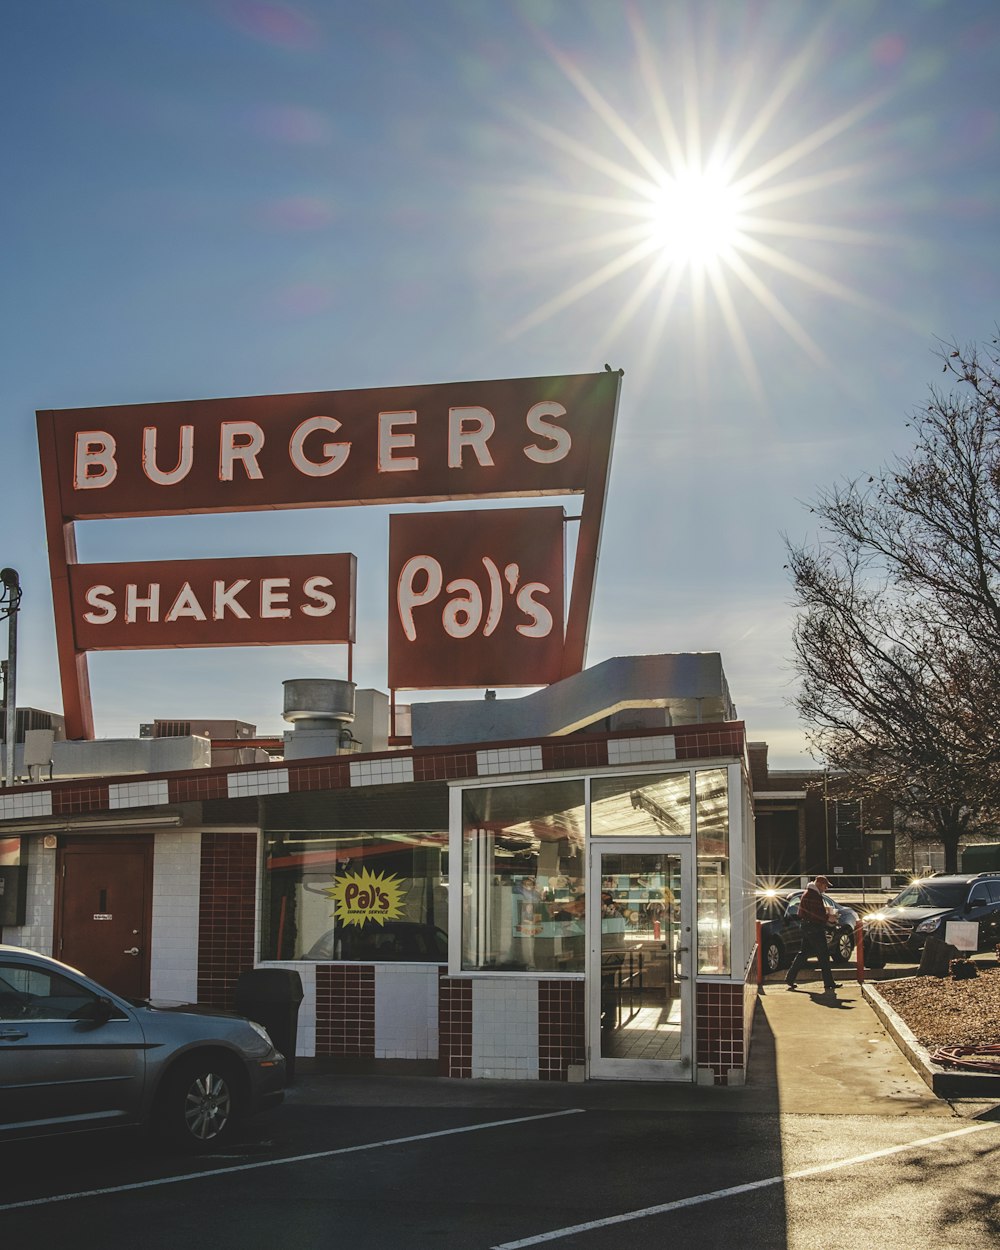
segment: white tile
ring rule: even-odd
[[[16,819],[34,816],[50,816],[52,812],[52,791],[31,791],[19,794],[0,795],[0,819]]]
[[[150,985],[151,997],[194,1002],[197,994],[201,835],[197,830],[180,830],[157,834],[154,844]]]
[[[378,784],[412,783],[414,779],[413,768],[413,760],[410,755],[397,759],[383,759],[354,761],[350,763],[350,785],[355,786]]]
[[[532,771],[541,771],[543,767],[541,745],[527,747],[501,748],[477,751],[477,771],[479,775],[494,775]]]
[[[439,971],[436,966],[416,965],[387,966],[375,965],[375,1057],[383,1058],[425,1059],[438,1057],[438,999]]]
[[[289,773],[285,767],[247,772],[235,772],[227,774],[227,790],[229,798],[273,794],[284,794],[289,792]]]
[[[115,809],[160,805],[169,802],[167,779],[146,780],[109,785],[109,809]]]
[[[489,980],[484,979],[473,982],[473,1027],[472,1068],[474,1076],[505,1078],[525,1077],[538,1071],[538,984],[534,981],[517,982],[503,979]]]
[[[645,738],[631,739],[612,739],[608,741],[608,765],[631,764],[676,760],[676,744],[673,734]]]

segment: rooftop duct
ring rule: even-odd
[[[354,750],[355,741],[350,729],[355,717],[355,686],[353,682],[334,679],[291,679],[283,682],[284,701],[282,717],[294,727],[284,734],[285,759],[309,758],[340,754]]]

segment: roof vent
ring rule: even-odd
[[[284,703],[283,718],[297,728],[331,728],[330,722],[352,723],[355,715],[355,683],[336,679],[295,679],[283,681]]]

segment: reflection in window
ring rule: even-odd
[[[592,833],[594,837],[607,836],[641,837],[648,836],[688,836],[691,831],[691,813],[690,772],[685,771],[663,774],[644,774],[625,777],[593,777],[591,783]]]
[[[728,776],[726,768],[697,771],[695,780],[696,806],[698,972],[708,974],[729,974],[731,960],[731,930],[729,880],[729,863]]]
[[[462,969],[582,972],[584,968],[585,930],[584,781],[571,781],[468,789],[463,792],[462,817]]]
[[[265,932],[261,957],[275,960],[447,962],[447,832],[375,831],[299,831],[283,835],[272,832],[267,837],[265,865]]]
[[[39,1021],[79,1019],[97,998],[84,987],[58,973],[9,965],[0,965],[0,1021],[23,1020]]]

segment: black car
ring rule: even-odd
[[[919,958],[927,937],[945,938],[948,921],[978,922],[978,951],[993,949],[1000,940],[1000,873],[969,874],[937,875],[911,883],[886,905],[864,916],[865,963],[872,968],[882,967],[888,959],[914,960]]]
[[[790,964],[802,946],[801,928],[798,922],[798,907],[803,891],[766,890],[757,894],[757,917],[761,922],[761,947],[765,973],[773,973]],[[828,926],[827,941],[833,962],[848,964],[854,951],[856,926],[859,918],[854,910],[840,903],[828,894],[823,894],[825,904],[836,912],[838,923]]]

